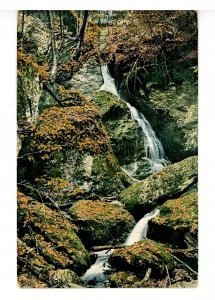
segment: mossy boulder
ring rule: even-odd
[[[77,284],[80,288],[83,283],[82,280],[78,277],[76,273],[68,269],[62,269],[54,271],[56,270],[51,271],[48,273],[49,277],[49,282],[51,286],[51,287],[60,288],[73,288],[77,286]]]
[[[116,96],[109,92],[105,91],[100,91],[93,94],[92,101],[96,107],[101,111],[104,124],[110,137],[111,145],[116,156],[120,164],[127,170],[131,169],[134,163],[138,161],[137,179],[142,179],[146,177],[146,171],[145,173],[142,159],[145,155],[144,144],[144,140],[142,130],[135,121],[131,119],[131,114],[129,109],[125,101]]]
[[[156,280],[158,279],[152,279],[148,278],[144,279],[143,276],[138,276],[134,273],[129,271],[119,271],[121,272],[116,272],[112,273],[108,276],[109,282],[111,288],[164,288],[168,286],[166,279]]]
[[[186,236],[197,240],[198,228],[198,196],[197,192],[192,192],[194,193],[189,193],[179,198],[172,200],[167,200],[164,204],[160,206],[160,215],[150,221],[149,226],[148,237],[153,239],[157,241],[168,243],[172,243],[176,245],[186,246]]]
[[[186,159],[180,162],[166,167],[158,173],[152,175],[140,182],[135,183],[126,189],[121,193],[119,198],[124,205],[127,210],[132,213],[140,217],[154,208],[166,200],[177,197],[180,194],[185,193],[190,186],[194,184],[197,180],[198,170],[198,163],[197,156],[193,156]]]
[[[130,271],[135,273],[136,275],[144,277],[148,269],[151,268],[152,270],[151,274],[151,278],[161,278],[166,275],[166,266],[170,273],[174,267],[174,262],[168,248],[164,245],[148,239],[135,243],[131,246],[127,246],[121,249],[116,250],[110,255],[109,262],[113,268],[117,271]]]
[[[119,272],[115,272],[109,275],[108,277],[110,284],[111,287],[123,288],[127,288],[132,287],[134,283],[138,281],[138,280],[137,276],[133,273],[128,271],[127,272],[123,271]]]
[[[69,214],[75,219],[80,221],[79,229],[80,228],[79,236],[83,237],[83,241],[87,246],[100,245],[105,245],[115,243],[122,243],[125,239],[133,227],[135,223],[133,216],[121,207],[115,204],[107,203],[99,201],[84,200],[80,200],[73,205],[69,210]]]
[[[81,241],[77,235],[77,227],[73,224],[61,214],[49,208],[45,205],[19,192],[18,195],[18,221],[19,227],[18,234],[28,246],[37,250],[42,258],[50,265],[59,268],[69,268],[81,275],[89,266],[90,262],[88,253]]]
[[[118,193],[131,183],[131,179],[123,171],[120,167],[113,153],[108,135],[105,128],[102,123],[100,111],[86,101],[82,106],[62,107],[54,107],[47,109],[39,116],[34,124],[28,128],[30,135],[24,140],[20,156],[24,155],[22,160],[19,161],[19,172],[18,176],[20,181],[27,179],[37,188],[48,191],[49,196],[57,203],[63,204],[72,200],[77,194],[77,189],[87,197],[94,196],[94,194],[108,196]],[[29,157],[23,153],[27,153],[32,153]]]

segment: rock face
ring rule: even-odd
[[[164,168],[161,172],[154,174],[148,177],[144,180],[140,182],[136,183],[132,185],[128,188],[123,191],[120,195],[120,201],[124,204],[126,209],[130,212],[137,215],[142,216],[147,212],[148,212],[165,200],[177,197],[178,194],[182,194],[184,192],[197,181],[197,156],[193,156],[186,159],[178,163],[169,166]]]
[[[20,247],[20,253],[17,254],[21,257],[21,263],[29,262],[32,268],[36,265],[35,269],[41,271],[44,267],[46,271],[55,268],[69,268],[74,271],[77,271],[78,274],[82,274],[89,266],[89,255],[76,233],[77,231],[77,227],[71,223],[59,213],[52,210],[45,205],[21,193],[18,193],[18,214],[19,234],[21,238],[18,244]],[[35,252],[25,250],[29,247],[33,247],[39,251],[39,257],[35,250]]]
[[[44,55],[47,50],[48,46],[50,42],[50,32],[46,23],[42,21],[35,11],[33,15],[28,14],[25,10],[24,21],[24,35],[25,39],[31,40],[29,41],[34,44],[34,52],[39,55]],[[18,14],[18,27],[17,29],[18,33],[22,33],[22,16],[21,10]],[[45,13],[44,16],[45,18]]]
[[[174,267],[173,257],[169,253],[168,248],[164,245],[163,245],[151,240],[144,240],[139,242],[138,242],[131,246],[123,247],[125,248],[115,250],[110,256],[109,261],[114,268],[118,271],[129,271],[133,272],[137,275],[145,276],[146,273],[149,267],[152,269],[151,278],[155,278],[162,277],[166,275],[165,266],[166,265],[171,273]]]
[[[100,202],[102,201],[80,200],[73,205],[69,210],[69,214],[75,219],[80,220],[80,224],[79,226],[80,230],[79,235],[87,246],[100,245],[105,245],[114,243],[122,243],[125,239],[133,227],[135,223],[133,216],[121,207],[115,204]]]
[[[100,88],[103,83],[103,80],[101,72],[100,64],[94,59],[90,59],[80,67],[78,71],[73,75],[71,79],[67,80],[63,80],[62,83],[67,89],[80,90],[83,94],[87,94],[88,95],[96,91]]]
[[[188,194],[177,199],[171,200],[166,201],[163,205],[160,206],[160,212],[159,216],[151,220],[150,221],[148,237],[160,242],[172,244],[180,246],[186,246],[186,237],[196,240],[198,239],[197,233],[198,231],[198,197],[197,192],[188,193]]]
[[[168,158],[173,162],[179,161],[189,156],[197,155],[198,149],[198,140],[197,142],[198,134],[198,103],[197,99],[198,95],[198,90],[197,86],[190,82],[185,82],[180,86],[173,86],[165,90],[159,89],[151,89],[147,100],[143,100],[141,104],[142,110],[147,119],[149,120],[158,137],[162,143]]]
[[[92,101],[95,105],[101,111],[104,124],[110,136],[111,145],[116,156],[120,164],[128,170],[134,168],[134,164],[137,163],[140,168],[137,174],[137,179],[142,179],[146,177],[146,173],[144,167],[144,161],[141,160],[146,154],[144,148],[144,140],[142,130],[135,121],[131,119],[130,112],[129,108],[127,106],[125,101],[117,97],[109,92],[103,91],[99,91],[92,96]]]

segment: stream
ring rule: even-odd
[[[128,102],[126,102],[131,114],[131,118],[136,121],[138,125],[142,130],[142,136],[144,139],[144,144],[146,156],[142,159],[148,160],[150,164],[150,174],[155,173],[160,171],[164,167],[170,164],[170,161],[166,158],[165,153],[163,147],[161,143],[158,139],[150,124],[146,119],[142,113],[138,111],[135,107],[131,106]],[[111,266],[109,265],[108,260],[114,249],[109,250],[94,252],[97,256],[95,263],[90,267],[82,277],[82,279],[88,287],[100,288],[101,287],[108,287],[108,281],[106,273],[110,270]],[[157,208],[151,212],[146,214],[143,218],[139,220],[130,233],[127,238],[123,245],[128,246],[133,245],[134,243],[147,238],[148,222],[159,214],[159,210]],[[115,80],[111,76],[108,69],[108,65],[102,65],[101,69],[104,82],[99,90],[103,90],[108,91],[120,98],[115,84]],[[126,169],[123,169],[126,173],[134,179],[137,169],[137,165],[135,162],[132,170],[128,172]]]
[[[97,255],[97,258],[95,262],[86,272],[82,277],[82,279],[87,286],[87,287],[92,288],[102,288],[107,287],[109,282],[108,281],[106,273],[110,270],[111,270],[111,266],[109,265],[108,260],[110,256],[113,252],[115,250],[111,249],[109,250],[104,250],[96,252],[93,253]],[[132,245],[136,242],[140,241],[147,238],[148,222],[159,214],[159,211],[160,210],[156,209],[151,212],[146,214],[142,219],[141,218],[134,227],[123,245],[128,246]]]

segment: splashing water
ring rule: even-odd
[[[110,265],[108,264],[108,260],[110,256],[113,252],[114,251],[113,249],[109,250],[109,251],[105,250],[97,252],[95,253],[99,256],[98,257],[96,261],[86,272],[82,277],[82,279],[87,285],[95,287],[104,287],[104,283],[108,281],[105,274],[106,271],[110,270]],[[148,226],[148,221],[155,217],[159,214],[159,210],[157,208],[156,210],[146,214],[134,227],[123,245],[125,246],[129,246],[134,244],[134,243],[146,238],[147,234]]]
[[[163,167],[169,165],[170,161],[166,159],[163,147],[161,143],[158,139],[150,124],[146,119],[143,114],[139,112],[136,108],[132,106],[127,102],[126,102],[131,114],[131,118],[137,122],[139,126],[142,130],[143,134],[145,149],[145,155],[146,155],[143,159],[148,161],[150,166],[150,174],[155,173],[161,171]],[[115,80],[111,76],[108,69],[108,65],[102,65],[101,69],[104,82],[102,86],[101,86],[99,90],[106,90],[119,97],[119,95],[115,84]],[[137,165],[134,165],[134,169],[130,173],[127,171],[131,177],[135,176],[137,169]]]
[[[99,90],[104,90],[110,92],[115,95],[119,97],[119,96],[115,83],[115,81],[111,76],[109,72],[108,67],[107,65],[102,65],[101,68],[102,75],[104,82],[102,86],[101,86]]]
[[[101,287],[105,284],[104,283],[106,280],[105,272],[109,270],[110,268],[109,264],[108,263],[108,259],[113,251],[112,249],[108,251],[106,250],[96,252],[96,253],[98,256],[97,260],[96,261],[86,272],[82,277],[82,280],[89,285],[91,285],[91,284],[95,287]]]
[[[159,211],[157,208],[156,210],[146,214],[135,226],[129,235],[124,245],[127,246],[131,245],[147,237],[148,225],[149,220],[158,216],[159,212]]]

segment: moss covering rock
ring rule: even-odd
[[[84,200],[80,200],[73,205],[69,210],[69,214],[75,219],[80,220],[80,224],[79,227],[80,231],[79,233],[80,237],[83,237],[83,241],[87,246],[100,245],[105,245],[115,243],[119,243],[123,242],[133,227],[135,223],[133,216],[121,207],[115,204],[107,203],[99,201]]]
[[[193,192],[174,200],[167,200],[164,204],[160,206],[160,215],[150,221],[148,237],[161,242],[172,243],[178,245],[185,245],[186,239],[187,234],[197,240],[198,228],[198,196],[197,192]]]
[[[152,269],[151,278],[159,278],[166,275],[166,266],[171,273],[174,267],[174,262],[172,257],[170,254],[168,247],[151,240],[147,239],[133,244],[135,245],[123,247],[125,248],[115,250],[111,255],[109,259],[110,265],[118,271],[129,271],[133,272],[138,275],[145,276],[146,273],[149,267]]]
[[[89,266],[89,255],[76,233],[77,231],[77,227],[59,213],[54,211],[43,204],[19,192],[18,195],[18,213],[19,235],[25,242],[30,247],[36,248],[42,258],[52,266],[60,268],[65,268],[67,267],[81,275]]]
[[[82,106],[62,107],[54,107],[47,109],[39,116],[34,124],[27,129],[30,131],[30,136],[26,137],[22,151],[33,154],[23,157],[19,164],[19,172],[18,176],[20,181],[27,177],[35,187],[42,191],[46,191],[56,203],[63,204],[75,198],[77,189],[81,190],[81,194],[87,196],[101,195],[110,196],[118,193],[131,183],[131,179],[123,171],[120,167],[117,160],[114,156],[106,130],[102,123],[100,113],[97,108],[90,104],[86,101]],[[67,95],[71,96],[71,92]]]
[[[147,178],[141,182],[135,183],[126,189],[121,193],[119,198],[124,205],[126,209],[130,212],[139,216],[143,216],[147,212],[148,212],[165,200],[177,197],[178,194],[182,194],[184,192],[193,184],[197,181],[198,165],[197,156],[193,156],[186,159],[178,163],[166,167],[158,173],[152,175]]]
[[[143,166],[142,157],[146,156],[144,148],[144,140],[142,130],[135,121],[131,119],[130,111],[125,101],[116,96],[109,92],[105,91],[99,91],[92,96],[92,101],[99,110],[101,111],[104,124],[110,136],[111,145],[118,160],[120,164],[124,166],[127,169],[132,166],[133,163],[137,162],[141,165],[139,168],[139,173],[137,179],[142,179],[146,177],[146,172],[143,168],[148,166]]]
[[[51,287],[60,288],[73,288],[79,286],[80,288],[82,283],[83,284],[82,280],[78,277],[76,273],[68,269],[60,269],[62,270],[51,271],[48,273],[49,277],[49,280]]]

